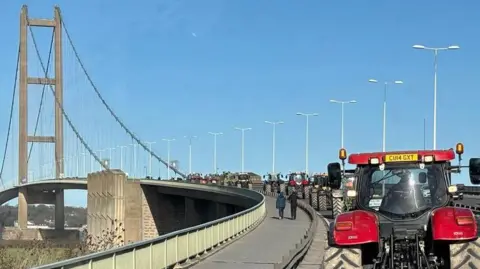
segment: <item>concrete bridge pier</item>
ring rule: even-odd
[[[65,218],[64,197],[64,190],[62,189],[56,189],[55,192],[55,229],[58,230],[64,230],[65,224]]]
[[[28,203],[27,196],[28,198],[27,188],[25,187],[21,187],[19,188],[18,199],[18,215],[17,222],[19,226],[19,228],[23,229],[27,229],[28,217]]]

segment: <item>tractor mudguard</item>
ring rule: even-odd
[[[334,223],[333,238],[335,245],[342,246],[348,246],[379,242],[378,217],[374,213],[362,210],[356,210],[338,215]]]
[[[332,190],[332,196],[335,198],[343,198],[344,196],[344,194],[343,190]]]
[[[432,234],[433,240],[472,240],[478,238],[478,231],[476,219],[472,211],[466,208],[450,207],[445,207],[434,210],[431,215]]]

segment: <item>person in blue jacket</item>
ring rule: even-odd
[[[286,206],[286,198],[283,193],[284,192],[279,192],[279,193],[276,200],[276,208],[278,209],[279,215],[279,219],[283,219],[284,215],[284,210]]]

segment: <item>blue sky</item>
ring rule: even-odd
[[[114,110],[141,139],[155,142],[153,150],[166,159],[166,144],[161,138],[176,138],[171,147],[171,159],[179,159],[182,170],[188,170],[188,143],[184,135],[197,135],[193,150],[193,170],[203,172],[212,171],[213,139],[207,132],[224,132],[218,139],[218,167],[222,170],[240,170],[240,132],[233,130],[234,126],[254,128],[245,135],[245,168],[263,174],[271,169],[271,128],[263,120],[281,120],[285,122],[277,131],[277,169],[284,172],[305,169],[305,119],[294,114],[298,112],[318,112],[320,116],[312,119],[310,126],[310,172],[324,171],[327,163],[336,159],[340,143],[340,106],[328,103],[328,99],[356,99],[359,103],[345,107],[345,146],[350,153],[381,150],[382,132],[382,85],[369,84],[367,79],[390,80],[404,80],[404,85],[392,87],[388,92],[387,123],[387,150],[423,149],[423,121],[427,120],[427,147],[432,147],[433,79],[433,53],[411,49],[414,44],[436,46],[461,45],[461,50],[441,53],[439,57],[438,90],[438,148],[450,148],[460,141],[466,145],[466,159],[480,152],[480,144],[475,141],[477,127],[473,119],[480,93],[476,89],[475,76],[478,72],[480,42],[476,35],[479,18],[475,16],[480,4],[472,0],[456,6],[449,1],[233,1],[208,0],[202,1],[86,1],[65,3],[61,6],[65,22],[83,61],[97,86]],[[95,150],[133,143],[95,98],[93,91],[75,60],[70,46],[64,34],[65,107],[68,114],[86,140]],[[4,38],[0,44],[0,110],[0,141],[5,141],[19,33],[19,11],[24,2],[29,6],[30,17],[52,17],[54,1],[46,0],[41,2],[35,1],[9,1],[3,4],[0,25]],[[47,176],[46,167],[52,158],[51,146],[37,146],[33,150],[30,169],[33,177]],[[18,123],[14,123],[14,138],[8,152],[4,175],[6,182],[16,178],[16,148]],[[52,99],[49,92],[38,133],[46,134],[53,130]],[[30,89],[30,127],[33,133],[34,120],[42,88],[33,85]],[[50,35],[47,29],[34,29],[42,56],[46,62]],[[65,155],[72,156],[82,148],[72,131],[66,130]],[[29,71],[31,76],[41,76],[41,69],[30,41],[29,52]],[[85,192],[73,192],[67,198],[66,204],[86,204]],[[67,174],[76,174],[76,163],[81,174],[83,165],[81,160],[67,163]],[[146,163],[144,152],[138,151],[138,174],[144,173]],[[119,167],[119,150],[113,153],[113,165]],[[131,151],[124,153],[125,163],[132,163]],[[154,161],[153,173],[158,174],[159,165]],[[131,164],[124,164],[125,170],[132,170]],[[458,181],[466,182],[465,174]],[[86,171],[90,165],[87,158]]]

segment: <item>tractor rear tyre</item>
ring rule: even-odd
[[[289,195],[293,193],[294,188],[292,186],[288,186],[287,191],[287,195]]]
[[[318,195],[318,210],[321,211],[326,211],[328,210],[327,205],[327,195],[324,193]]]
[[[272,187],[268,182],[265,186],[265,192],[267,193],[271,193],[272,191]]]
[[[339,248],[327,246],[325,250],[324,258],[323,263],[323,267],[321,268],[328,269],[335,269],[339,268],[346,269],[363,269],[362,262],[362,252],[361,248],[355,247],[345,247]]]
[[[467,242],[454,244],[450,244],[449,249],[450,247],[450,269],[471,268],[479,268],[477,267],[480,263],[480,239],[476,239],[478,240]]]
[[[332,218],[335,219],[338,215],[342,213],[344,208],[344,200],[341,198],[332,197]]]
[[[303,193],[304,199],[309,200],[310,198],[310,196],[311,192],[310,194],[311,189],[310,186],[304,186],[303,189]]]
[[[318,198],[319,194],[317,189],[312,189],[311,195],[310,197],[311,205],[314,210],[319,210],[319,202]]]

